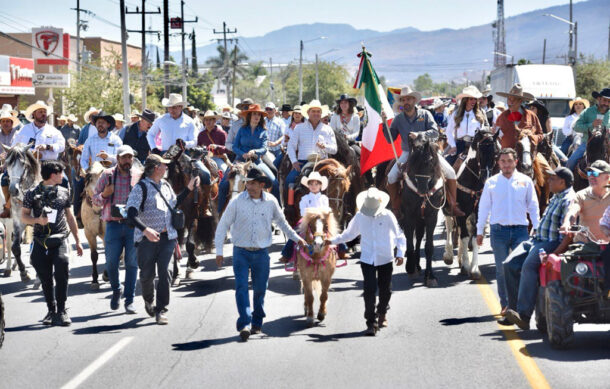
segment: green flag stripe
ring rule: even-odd
[[[361,82],[365,84],[365,98],[370,106],[381,115],[381,101],[378,94],[378,86],[379,80],[367,57],[363,63],[362,78]]]

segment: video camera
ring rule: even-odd
[[[41,217],[47,217],[53,210],[50,205],[52,201],[56,200],[58,195],[58,191],[57,186],[48,187],[41,184],[34,195],[33,202],[33,208],[35,217],[43,216]],[[39,214],[38,216],[35,214]]]

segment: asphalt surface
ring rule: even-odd
[[[448,268],[441,260],[444,240],[440,226],[436,234],[434,270],[439,282],[437,289],[422,286],[423,279],[411,281],[401,267],[394,270],[391,309],[388,314],[389,326],[373,337],[363,336],[364,328],[361,271],[356,259],[350,260],[348,266],[337,269],[330,293],[326,321],[306,329],[300,286],[278,261],[284,236],[277,236],[271,249],[272,267],[265,307],[267,316],[261,335],[253,335],[247,343],[240,342],[235,328],[236,312],[231,265],[218,270],[211,255],[200,255],[201,265],[193,278],[172,289],[168,326],[159,326],[145,313],[138,284],[136,303],[138,315],[126,315],[123,309],[111,311],[109,307],[111,292],[109,283],[102,283],[99,291],[93,292],[89,288],[91,268],[88,249],[84,257],[72,259],[68,304],[73,323],[71,327],[45,327],[40,322],[46,311],[42,292],[22,283],[17,272],[8,278],[0,278],[0,287],[6,306],[6,340],[0,352],[0,388],[60,387],[115,388],[186,387],[333,387],[520,388],[529,386],[563,388],[608,388],[610,384],[610,325],[577,325],[574,344],[566,351],[553,350],[537,330],[521,331],[513,327],[500,327],[495,323],[496,306],[493,258],[487,239],[480,258],[481,269],[486,280],[476,283],[460,276],[456,264]],[[29,247],[23,246],[24,258],[29,261]],[[102,251],[98,269],[103,270],[104,256]],[[232,253],[228,244],[224,252]]]

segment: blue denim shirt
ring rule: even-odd
[[[261,126],[257,127],[252,133],[250,125],[246,125],[238,131],[233,144],[233,151],[237,156],[237,160],[242,160],[242,155],[254,149],[257,155],[262,156],[266,153],[267,149],[266,147],[268,139],[267,131]]]

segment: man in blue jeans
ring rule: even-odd
[[[550,189],[554,194],[545,210],[535,234],[533,237],[523,242],[508,256],[503,265],[508,299],[508,307],[505,317],[497,322],[502,325],[515,325],[524,330],[529,329],[530,319],[535,307],[538,288],[538,274],[540,263],[539,249],[543,249],[547,253],[559,254],[565,251],[572,240],[569,236],[563,236],[559,230],[571,204],[575,201],[576,195],[572,188],[573,180],[573,173],[565,167],[560,167],[553,171],[548,171],[549,177],[548,181]]]
[[[288,224],[276,199],[264,191],[264,187],[270,187],[272,182],[256,165],[248,172],[245,191],[229,203],[218,224],[215,236],[216,254],[216,263],[220,268],[223,263],[223,248],[227,230],[231,230],[233,249],[233,268],[235,276],[235,296],[239,316],[236,326],[242,340],[247,341],[250,335],[261,333],[264,314],[264,299],[267,287],[270,269],[270,261],[268,248],[272,243],[272,232],[271,225],[273,221],[290,239],[303,245],[307,244]],[[253,299],[254,310],[251,309],[248,287],[248,276],[250,272],[252,277]]]
[[[520,243],[528,239],[528,213],[534,230],[539,226],[539,207],[534,184],[528,176],[516,171],[517,161],[517,154],[513,148],[505,148],[500,151],[498,162],[501,172],[493,176],[486,181],[479,204],[477,227],[477,243],[480,247],[483,243],[485,225],[489,219],[491,225],[490,238],[495,260],[496,270],[496,280],[503,316],[506,311],[508,303],[503,269],[502,265],[511,250],[515,250]]]
[[[123,145],[117,149],[117,165],[104,171],[99,178],[92,201],[95,205],[103,207],[101,217],[106,223],[106,228],[104,240],[106,260],[106,268],[113,292],[110,304],[112,310],[118,310],[121,294],[121,286],[119,276],[119,265],[121,252],[125,251],[125,309],[128,314],[136,314],[133,304],[137,279],[138,267],[136,257],[136,249],[134,245],[134,228],[126,223],[126,214],[122,216],[116,214],[117,206],[125,206],[134,183],[132,178],[131,169],[135,153],[129,145]],[[115,206],[115,214],[111,211]]]

